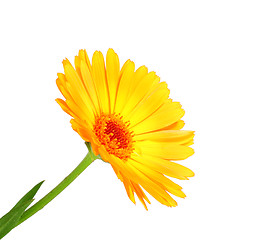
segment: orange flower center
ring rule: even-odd
[[[134,141],[133,140],[133,132],[128,129],[129,125],[129,122],[123,122],[121,114],[106,114],[102,113],[100,116],[96,117],[94,127],[94,132],[101,144],[104,145],[108,153],[112,154],[119,158],[123,160],[127,160],[130,156],[134,149],[133,146]]]

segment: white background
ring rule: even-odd
[[[80,177],[49,205],[7,235],[5,240],[88,239],[238,239],[262,239],[261,226],[262,203],[261,190],[261,128],[262,32],[261,1],[204,0],[194,1],[87,1],[24,1],[1,1],[0,6],[0,209],[0,216],[8,211],[24,193],[41,180],[46,180],[35,199],[40,199],[71,171],[84,157],[87,150],[82,140],[70,127],[69,118],[54,101],[60,94],[55,83],[57,72],[63,72],[61,61],[66,57],[72,62],[79,49],[85,48],[90,56],[96,50],[101,50],[105,55],[108,48],[112,47],[118,54],[122,65],[129,58],[135,62],[137,67],[145,65],[168,83],[173,99],[181,102],[186,112],[184,119],[186,123],[185,129],[196,130],[194,150],[196,154],[181,163],[194,170],[196,176],[188,181],[175,181],[183,186],[187,199],[177,199],[179,205],[175,208],[168,208],[153,200],[147,212],[138,201],[136,207],[127,197],[122,183],[118,179],[109,165],[97,160]]]

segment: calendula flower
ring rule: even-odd
[[[193,154],[193,149],[189,147],[193,142],[194,132],[182,130],[184,123],[181,119],[185,113],[181,107],[180,103],[172,101],[169,97],[170,92],[165,82],[160,82],[160,78],[153,72],[149,72],[145,66],[139,67],[136,71],[134,62],[127,60],[120,70],[119,58],[113,50],[108,49],[105,62],[101,52],[96,51],[93,55],[91,64],[85,50],[80,50],[78,56],[75,57],[75,68],[67,59],[63,61],[64,73],[58,73],[57,85],[66,100],[56,99],[61,108],[72,117],[71,123],[73,128],[86,142],[90,142],[95,155],[99,155],[105,161],[110,163],[117,176],[123,183],[130,200],[135,203],[135,193],[147,210],[146,202],[151,203],[144,192],[146,191],[162,204],[173,208],[177,203],[170,194],[184,198],[184,194],[181,187],[172,181],[168,177],[184,180],[195,175],[191,170],[174,161],[185,159]]]
[[[169,97],[169,91],[165,82],[160,82],[160,78],[153,72],[149,72],[145,65],[136,70],[133,62],[129,60],[120,68],[118,56],[113,50],[109,48],[106,58],[106,64],[101,52],[96,51],[92,57],[92,66],[85,50],[80,50],[78,56],[75,57],[75,69],[67,59],[63,61],[64,70],[65,74],[58,73],[57,85],[66,100],[56,99],[61,108],[72,117],[71,121],[72,127],[83,139],[89,151],[75,169],[55,187],[31,207],[35,195],[44,181],[37,184],[19,200],[15,206],[0,219],[0,238],[2,238],[12,230],[42,209],[55,198],[81,174],[94,160],[99,158],[110,163],[117,176],[123,183],[130,200],[135,204],[135,193],[147,211],[146,202],[151,203],[143,191],[146,191],[162,204],[173,208],[177,204],[170,194],[184,198],[184,194],[181,187],[172,181],[168,177],[184,180],[195,175],[191,170],[175,162],[176,161],[185,159],[193,154],[193,149],[189,147],[193,142],[194,132],[182,130],[184,123],[181,119],[184,113],[180,103],[172,101]]]

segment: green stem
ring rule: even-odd
[[[88,154],[86,156],[76,168],[61,182],[52,190],[46,195],[31,207],[26,211],[25,211],[17,225],[17,226],[29,218],[40,210],[56,197],[58,195],[69,185],[90,165],[97,157],[93,154],[90,144],[90,143],[85,142],[89,150]]]

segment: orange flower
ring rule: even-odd
[[[92,66],[85,50],[80,50],[78,56],[75,57],[75,69],[66,58],[63,62],[65,74],[58,73],[57,85],[66,100],[56,99],[61,108],[72,117],[71,123],[73,128],[86,142],[90,142],[95,155],[100,155],[103,160],[110,163],[116,174],[123,183],[131,201],[135,203],[134,192],[146,208],[145,200],[150,203],[143,190],[145,190],[161,203],[171,207],[177,205],[176,201],[171,197],[169,193],[179,197],[186,197],[180,187],[164,175],[183,180],[194,175],[193,171],[173,161],[185,159],[193,154],[193,149],[189,147],[193,142],[194,132],[182,130],[184,123],[181,119],[184,113],[180,103],[172,101],[169,97],[170,92],[165,82],[160,82],[160,78],[153,72],[149,72],[145,65],[135,70],[135,65],[131,60],[126,61],[120,70],[119,58],[113,50],[109,48],[106,58],[106,64],[101,52],[96,51],[92,57]]]

